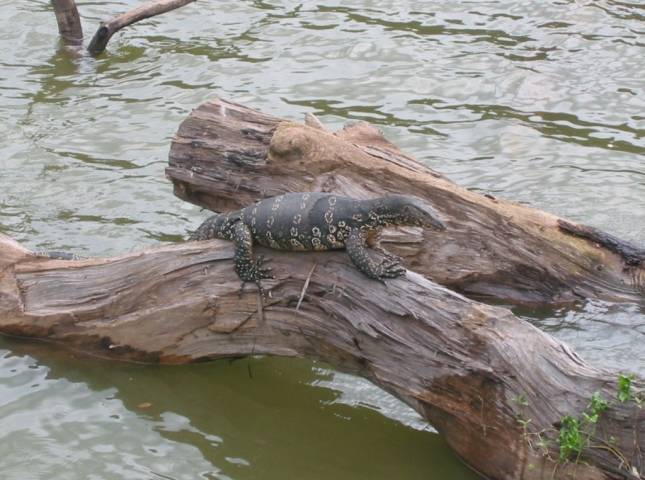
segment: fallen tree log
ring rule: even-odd
[[[363,376],[407,403],[432,424],[469,465],[491,479],[585,479],[636,478],[632,472],[643,472],[645,451],[645,413],[634,401],[614,402],[603,413],[580,458],[558,461],[558,426],[566,416],[580,417],[596,391],[608,401],[616,397],[617,375],[588,366],[565,345],[503,309],[474,302],[411,272],[386,284],[368,279],[357,271],[343,252],[309,253],[262,252],[270,255],[277,279],[265,282],[272,294],[263,305],[254,287],[239,297],[239,281],[233,270],[233,245],[223,241],[197,242],[163,247],[114,258],[70,261],[38,257],[6,237],[0,237],[0,333],[50,339],[96,355],[149,362],[180,363],[256,354],[301,356],[324,361],[341,370]],[[644,383],[634,378],[631,391],[635,400]]]
[[[377,130],[362,122],[335,133],[328,132],[311,114],[304,126],[221,99],[216,99],[200,106],[182,123],[172,144],[167,177],[173,182],[175,194],[184,200],[217,211],[239,208],[259,199],[293,191],[324,191],[365,198],[392,192],[413,194],[432,202],[447,221],[448,231],[440,233],[410,229],[400,230],[385,238],[388,250],[404,258],[406,265],[439,283],[468,294],[483,295],[525,304],[566,303],[588,298],[645,303],[645,250],[634,247],[610,235],[565,221],[545,212],[466,190],[403,153]]]

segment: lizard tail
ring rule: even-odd
[[[189,232],[188,241],[197,241],[215,238],[222,238],[223,227],[225,226],[227,220],[226,215],[216,214],[210,217],[201,224],[196,230]]]

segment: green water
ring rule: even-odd
[[[98,60],[61,49],[48,1],[0,2],[0,231],[35,249],[63,249],[90,256],[112,255],[179,240],[207,214],[175,198],[163,172],[171,137],[190,110],[216,94],[276,115],[300,120],[309,110],[334,129],[349,120],[366,120],[382,128],[388,137],[411,154],[465,186],[532,205],[604,229],[641,244],[645,238],[645,4],[619,1],[340,1],[318,2],[204,0],[118,33]],[[38,479],[402,479],[453,480],[474,478],[431,429],[402,404],[363,381],[304,360],[260,359],[166,368],[103,362],[45,345],[0,338],[0,478],[9,480]],[[517,309],[519,315],[567,341],[592,364],[645,373],[645,314],[635,306],[589,302],[567,310]],[[78,2],[88,37],[102,18],[140,3],[130,0],[118,2]]]
[[[339,401],[342,394],[328,386],[336,381],[333,372],[300,359],[255,359],[176,367],[141,366],[78,358],[72,352],[14,342],[0,344],[0,348],[15,350],[0,360],[0,377],[2,440],[0,444],[3,478],[95,478],[252,479],[309,478],[313,479],[398,478],[474,478],[449,454],[443,441],[405,412],[414,429],[357,403],[351,406]],[[351,388],[374,390],[369,385],[360,383]]]

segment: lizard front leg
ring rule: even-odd
[[[234,257],[235,263],[235,270],[242,282],[242,289],[246,282],[255,282],[264,297],[264,290],[261,284],[262,279],[276,278],[271,273],[271,269],[262,266],[266,262],[263,256],[253,257],[253,239],[251,231],[242,221],[237,221],[232,228],[232,239],[235,245],[235,253]]]
[[[406,271],[405,267],[394,257],[387,256],[380,262],[374,261],[369,254],[366,243],[367,233],[360,229],[353,229],[350,233],[345,243],[347,251],[352,261],[359,270],[369,277],[375,279],[394,278],[403,275]]]

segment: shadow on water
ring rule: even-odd
[[[410,21],[406,22],[386,20],[383,16],[383,12],[379,10],[372,10],[376,15],[381,14],[381,19],[377,16],[369,16],[360,14],[359,11],[365,11],[365,9],[360,10],[349,7],[332,7],[318,6],[319,11],[326,12],[343,13],[351,20],[359,24],[372,25],[377,25],[387,30],[398,32],[412,33],[421,36],[460,36],[473,37],[475,42],[487,42],[503,46],[514,46],[533,40],[526,36],[513,35],[501,30],[487,29],[481,28],[477,29],[471,28],[458,28],[441,24],[429,25],[419,21]]]
[[[382,479],[474,479],[478,477],[455,462],[454,456],[439,436],[431,431],[411,429],[368,408],[352,407],[336,402],[339,392],[311,385],[331,378],[335,373],[324,368],[312,368],[312,362],[297,359],[259,358],[220,361],[203,364],[180,366],[137,365],[90,358],[49,344],[0,337],[0,349],[11,349],[8,358],[27,356],[35,360],[30,369],[45,370],[47,381],[70,382],[102,394],[105,401],[117,400],[134,416],[111,412],[111,420],[116,423],[129,422],[146,423],[168,442],[187,444],[197,448],[203,458],[223,474],[236,479],[258,478],[355,479],[359,478]],[[71,412],[68,418],[62,417],[55,420],[62,424],[73,421]]]
[[[315,115],[333,116],[355,121],[365,121],[375,125],[393,126],[411,128],[417,133],[447,137],[447,135],[426,125],[431,122],[423,122],[416,119],[406,119],[398,117],[383,111],[382,106],[376,105],[359,105],[343,106],[340,101],[334,100],[319,99],[305,100],[292,100],[284,99],[285,103],[292,105],[296,105],[312,109]]]
[[[40,84],[40,89],[32,93],[26,93],[25,97],[30,98],[31,102],[28,107],[28,112],[31,113],[31,109],[35,103],[50,103],[57,104],[68,99],[68,95],[62,95],[62,93],[75,85],[78,81],[77,75],[79,72],[79,61],[83,58],[83,53],[78,49],[65,46],[60,42],[56,53],[45,62],[30,69],[29,75],[37,78],[36,82]]]

